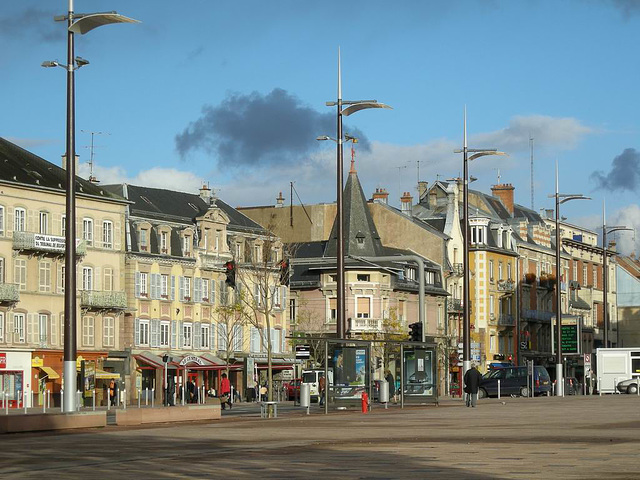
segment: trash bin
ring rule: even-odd
[[[310,396],[311,384],[307,383],[301,383],[300,388],[300,406],[305,408],[309,408],[310,406]]]
[[[389,401],[389,385],[387,381],[385,380],[381,380],[379,384],[379,403],[388,403]]]

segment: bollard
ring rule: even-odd
[[[30,393],[31,401],[31,407],[34,407],[35,406],[34,401],[34,392],[32,389]]]
[[[96,392],[95,387],[92,392],[92,410],[95,411],[96,407]]]
[[[51,406],[50,402],[51,400],[51,391],[49,390],[47,390],[47,408],[49,408],[50,410]]]
[[[184,385],[181,385],[181,403],[183,407],[185,404],[185,392]]]
[[[46,413],[46,398],[47,397],[43,398],[43,413]]]
[[[149,387],[145,388],[145,406],[148,406],[148,388]]]
[[[8,392],[4,392],[4,398],[5,414],[8,415],[8,407],[9,405]]]
[[[64,410],[64,391],[62,388],[60,391],[60,406],[61,414]]]
[[[617,386],[617,384],[618,382],[616,377],[614,377],[614,392],[612,393],[616,394],[618,393]]]
[[[177,405],[176,404],[177,389],[174,388],[173,395],[173,406]]]
[[[205,404],[205,400],[206,396],[205,398],[206,392],[204,384],[202,387],[202,402],[200,403]]]
[[[598,380],[598,388],[599,396],[602,396],[601,379],[601,377],[599,377]]]
[[[155,388],[152,388],[151,393],[152,393],[151,398],[151,405],[153,409],[154,407],[155,392]]]
[[[127,397],[126,396],[126,389],[123,389],[123,410],[126,410],[126,401]]]
[[[499,378],[497,381],[498,395],[498,399],[502,398],[501,397],[501,383]]]
[[[78,389],[76,397],[76,411],[80,412],[80,401],[82,397],[81,398],[81,393]]]
[[[361,409],[362,413],[367,413],[369,409],[368,406],[368,394],[365,392],[363,392],[361,398]]]
[[[138,399],[138,408],[142,407],[141,406],[141,391],[139,388],[137,391],[138,396],[137,401]]]

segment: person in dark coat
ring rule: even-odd
[[[385,375],[385,380],[387,381],[388,385],[388,390],[390,397],[390,399],[392,399],[394,403],[397,403],[396,391],[396,387],[394,378],[390,370],[386,370]]]
[[[480,381],[482,380],[482,376],[477,369],[476,365],[474,365],[464,374],[464,383],[465,385],[464,390],[467,395],[466,406],[476,407],[477,400]]]

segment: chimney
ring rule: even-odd
[[[276,198],[276,202],[277,202],[275,206],[277,208],[283,208],[284,204],[284,198],[282,192],[279,192],[279,196]]]
[[[211,189],[206,185],[203,184],[199,191],[199,195],[200,197],[205,203],[210,204],[211,193]]]
[[[407,215],[410,216],[412,215],[412,202],[413,198],[409,192],[404,192],[404,193],[400,200],[401,200],[401,212]]]
[[[426,195],[428,187],[428,182],[426,181],[419,181],[418,184],[418,203],[420,203],[425,195]]]
[[[375,203],[388,204],[388,197],[389,195],[386,189],[382,188],[376,188],[376,190],[373,195],[373,202]]]
[[[75,157],[75,171],[76,175],[78,175],[79,157],[77,154]],[[62,155],[62,167],[65,171],[67,166],[66,161],[66,155]]]
[[[501,184],[492,186],[492,195],[500,199],[512,217],[514,213],[514,187],[510,184]]]

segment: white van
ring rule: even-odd
[[[319,402],[319,381],[320,377],[324,377],[326,371],[322,370],[307,370],[302,372],[302,383],[306,383],[310,384],[310,395],[312,399],[317,399]],[[332,384],[333,382],[333,373],[330,369],[328,372],[329,379],[329,383]]]

